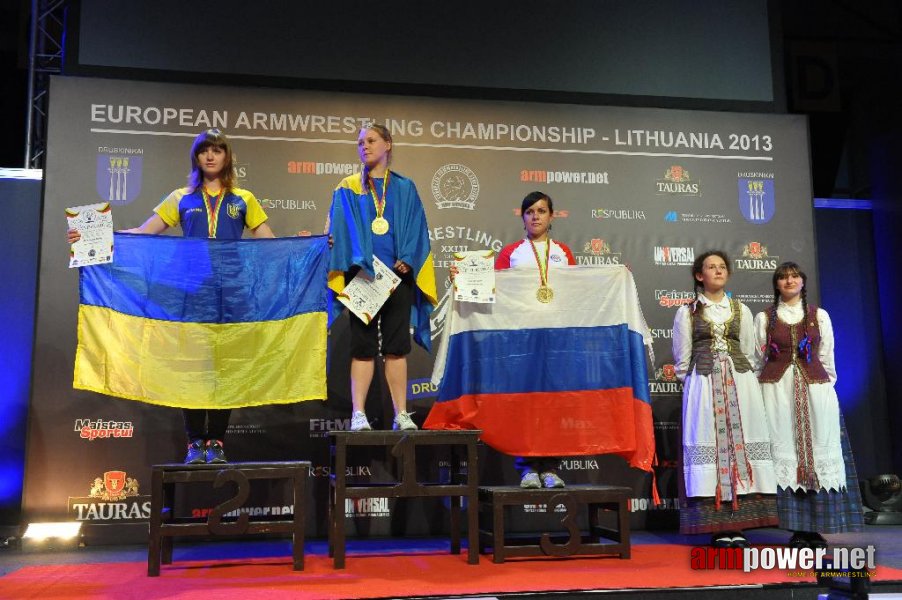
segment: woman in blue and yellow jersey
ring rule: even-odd
[[[414,340],[428,351],[431,347],[429,316],[437,302],[434,269],[424,209],[412,180],[388,169],[392,151],[392,137],[384,126],[372,124],[360,131],[358,138],[358,153],[363,164],[361,172],[341,180],[333,194],[328,230],[334,242],[330,260],[329,288],[336,294],[341,293],[347,282],[361,269],[372,275],[374,255],[401,277],[401,282],[368,325],[354,315],[350,316],[351,346],[351,390],[353,410],[350,430],[356,431],[372,429],[364,412],[366,396],[373,377],[376,357],[380,354],[384,357],[385,372],[395,411],[394,428],[404,430],[418,429],[407,411],[407,355],[411,351],[410,328],[414,330]],[[341,304],[333,302],[333,319],[341,310]]]
[[[140,234],[160,234],[170,227],[181,226],[184,235],[188,237],[205,237],[228,240],[241,238],[246,227],[255,238],[273,238],[274,234],[266,222],[267,216],[252,192],[236,187],[233,169],[233,154],[230,142],[219,129],[210,129],[199,134],[193,142],[190,153],[191,169],[187,186],[173,191],[154,209],[154,214],[141,225],[124,232]],[[185,464],[226,462],[223,446],[223,439],[227,429],[231,410],[227,409],[186,409],[182,411],[189,444]],[[68,237],[70,245],[79,239],[78,233],[72,229]]]

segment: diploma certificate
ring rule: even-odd
[[[336,298],[365,323],[369,324],[400,282],[400,277],[381,261],[374,256],[373,265],[375,277],[371,278],[361,269]]]
[[[69,268],[113,262],[113,224],[111,211],[109,203],[99,203],[88,205],[66,208],[68,228],[76,230],[80,233],[81,239],[70,247]]]
[[[495,303],[495,286],[494,251],[473,251],[454,253],[454,259],[458,272],[454,279],[454,300],[460,302],[487,303]]]

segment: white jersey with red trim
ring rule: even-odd
[[[545,258],[546,248],[546,241],[535,242],[535,253],[528,239],[522,240],[505,246],[496,258],[495,269],[500,270],[511,268],[537,268],[535,254],[537,253],[543,262]],[[576,261],[570,249],[564,244],[554,240],[550,240],[551,245],[549,253],[549,264],[551,268],[575,265]]]

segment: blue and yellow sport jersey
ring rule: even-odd
[[[229,189],[219,202],[218,210],[209,219],[207,204],[200,189],[191,192],[188,188],[181,188],[174,191],[161,202],[154,210],[169,227],[181,226],[185,237],[212,237],[218,239],[241,239],[245,227],[254,229],[267,220],[267,216],[255,197],[250,191],[239,188]],[[216,207],[217,197],[210,197],[211,205]]]

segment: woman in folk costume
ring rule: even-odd
[[[231,143],[219,129],[210,129],[200,133],[195,139],[190,152],[191,168],[188,178],[188,186],[174,190],[154,209],[154,213],[140,226],[123,232],[138,234],[160,234],[170,227],[180,226],[185,237],[208,237],[212,239],[241,239],[246,228],[254,238],[273,238],[274,234],[267,223],[267,216],[252,192],[237,187],[233,167],[233,154]],[[188,444],[187,454],[183,462],[190,464],[227,462],[223,442],[231,413],[231,409],[196,409],[182,408]],[[69,244],[80,239],[77,231],[69,231]]]
[[[834,387],[836,376],[832,323],[827,312],[806,302],[807,277],[797,264],[786,261],[773,274],[774,304],[767,310],[754,317],[758,358],[762,366],[759,378],[768,415],[777,483],[777,504],[780,527],[794,532],[789,545],[796,547],[826,547],[826,540],[819,534],[859,531],[864,523],[855,467]]]
[[[330,259],[329,287],[335,295],[341,293],[347,283],[361,270],[372,277],[374,256],[400,276],[401,282],[371,321],[366,324],[354,314],[350,314],[351,350],[351,391],[353,408],[351,430],[356,431],[372,429],[364,411],[366,396],[374,374],[376,356],[384,356],[385,373],[395,411],[394,428],[404,430],[418,429],[407,409],[407,354],[411,352],[410,327],[414,328],[414,340],[428,351],[431,346],[429,317],[437,301],[433,261],[424,209],[412,180],[388,169],[392,154],[392,136],[383,125],[371,124],[359,132],[358,152],[363,165],[361,172],[343,179],[333,193],[328,229],[334,244]],[[333,299],[331,316],[334,320],[343,307]]]
[[[708,251],[696,258],[692,268],[696,297],[694,304],[681,306],[674,318],[673,353],[677,377],[684,382],[682,431],[683,445],[680,509],[680,532],[686,534],[712,534],[712,545],[719,547],[744,547],[749,544],[741,531],[748,528],[773,526],[777,524],[775,497],[776,487],[765,408],[753,367],[755,341],[752,314],[744,304],[727,296],[724,291],[731,272],[729,258],[722,251]]]

